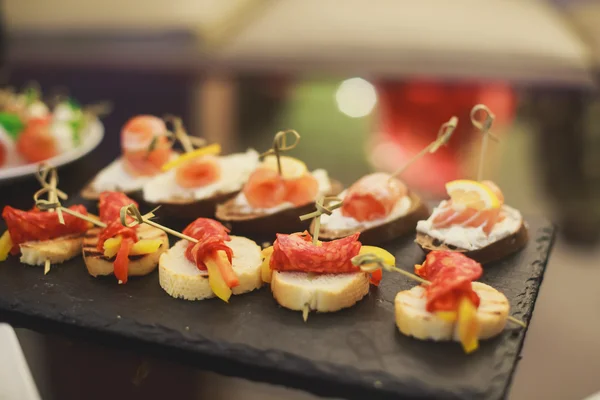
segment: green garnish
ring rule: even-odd
[[[0,124],[11,138],[14,140],[16,140],[25,127],[25,125],[21,119],[17,114],[6,112],[0,112]]]

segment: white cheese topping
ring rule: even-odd
[[[419,221],[417,225],[417,231],[428,235],[449,245],[453,245],[466,250],[475,250],[483,248],[512,234],[517,232],[522,222],[522,217],[519,211],[506,205],[502,205],[501,214],[505,217],[502,221],[495,224],[489,235],[484,232],[482,226],[476,227],[451,226],[447,228],[434,229],[432,221],[438,215],[446,203],[446,201],[442,201],[438,207],[434,209],[432,214],[428,220]]]
[[[235,198],[236,212],[243,214],[248,214],[258,212],[269,214],[273,214],[282,210],[295,207],[292,203],[286,202],[270,208],[253,208],[248,202],[243,192],[240,192]],[[331,183],[327,171],[320,169],[316,169],[312,173],[318,183],[319,190],[318,194],[323,195],[328,194],[331,190]]]
[[[98,192],[109,191],[120,191],[129,192],[141,190],[145,183],[153,178],[150,176],[144,176],[136,177],[129,174],[124,168],[122,158],[118,158],[98,173],[91,185],[94,190]]]
[[[218,157],[221,173],[219,180],[210,184],[196,188],[184,188],[178,185],[175,179],[176,168],[174,168],[147,181],[143,186],[144,200],[149,202],[158,203],[174,198],[174,197],[193,200],[197,200],[209,198],[217,194],[223,194],[239,191],[259,164],[259,155],[254,149],[250,149],[243,153],[237,153],[225,156]]]
[[[0,166],[1,167],[5,167],[17,165],[25,163],[24,159],[22,157],[16,149],[16,144],[6,131],[0,125],[0,141],[5,147],[5,164]]]
[[[343,216],[340,208],[333,210],[331,215],[322,214],[321,218],[321,225],[328,230],[365,230],[377,226],[382,225],[401,217],[407,214],[411,207],[412,203],[410,196],[404,196],[398,200],[389,215],[374,220],[366,221],[358,221],[351,217]],[[347,191],[343,191],[338,197],[344,199]]]
[[[53,121],[50,127],[50,133],[54,138],[58,148],[58,153],[63,153],[73,149],[75,146],[73,139],[74,131],[72,127],[68,122],[62,121]]]

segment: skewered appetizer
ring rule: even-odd
[[[168,237],[162,230],[146,225],[137,225],[132,227],[124,226],[120,218],[121,208],[136,203],[124,194],[117,192],[104,192],[100,194],[99,203],[100,220],[106,226],[102,227],[96,227],[88,231],[83,242],[83,256],[89,274],[95,277],[114,274],[120,283],[127,283],[129,276],[141,276],[149,274],[156,269],[160,257],[169,247]]]
[[[229,230],[215,220],[203,218],[198,218],[184,229],[183,233],[196,241],[181,240],[161,256],[159,268],[159,281],[161,286],[170,296],[187,300],[199,300],[217,297],[228,303],[232,294],[238,295],[258,289],[262,286],[261,271],[262,260],[260,247],[250,239],[238,236],[229,236]]]
[[[36,266],[41,266],[47,263],[56,264],[62,263],[81,254],[82,244],[85,232],[90,228],[90,223],[69,214],[64,214],[64,225],[60,222],[55,212],[44,212],[35,207],[29,211],[20,210],[9,206],[5,206],[2,213],[2,217],[6,223],[8,229],[0,238],[0,261],[6,260],[8,254],[17,255],[21,253],[20,261],[25,264]],[[69,209],[84,215],[88,213],[83,205],[73,205]]]
[[[264,154],[264,159],[252,173],[243,187],[242,191],[234,198],[217,206],[216,215],[217,219],[229,225],[237,232],[245,234],[266,235],[272,235],[276,233],[289,233],[303,231],[309,227],[309,222],[300,221],[299,217],[312,209],[314,202],[318,197],[326,195],[335,195],[341,191],[341,184],[330,179],[326,171],[320,168],[310,173],[305,164],[298,159],[286,156],[281,156],[280,152],[289,150],[295,147],[301,136],[294,130],[278,132],[275,136],[273,148]],[[286,146],[285,139],[288,133],[292,134],[295,140],[293,144]]]
[[[331,215],[323,215],[321,221],[321,239],[328,240],[344,237],[357,232],[361,232],[361,243],[374,244],[385,242],[408,233],[414,231],[418,221],[429,216],[429,210],[417,195],[409,191],[402,181],[386,173],[374,173],[363,177],[337,196],[343,200],[342,208],[334,210]]]
[[[264,259],[262,269],[263,280],[271,284],[271,290],[276,301],[282,306],[291,310],[302,311],[306,321],[309,311],[326,312],[334,312],[352,306],[362,299],[369,291],[370,284],[378,286],[382,278],[381,270],[370,273],[365,272],[352,264],[351,259],[360,254],[373,253],[381,257],[389,264],[395,264],[395,257],[383,249],[364,245],[358,240],[360,233],[356,233],[348,237],[327,242],[314,242],[310,234],[306,231],[302,233],[286,234],[276,234],[277,238],[272,246],[263,250]]]
[[[457,252],[443,251],[433,251],[428,254],[424,263],[415,267],[415,273],[421,277],[428,280],[428,284],[414,287],[412,289],[399,292],[395,299],[395,317],[398,328],[403,334],[423,340],[445,341],[452,340],[461,342],[463,348],[467,354],[477,349],[479,340],[491,338],[501,333],[505,326],[509,315],[509,302],[503,294],[488,285],[474,281],[482,275],[483,270],[479,263]]]
[[[150,115],[142,115],[131,118],[124,126],[121,133],[121,142],[122,156],[100,171],[81,193],[84,198],[96,200],[103,191],[119,191],[129,195],[134,195],[153,177],[161,173],[162,166],[176,156],[172,150],[172,143],[169,139],[169,134],[165,122],[160,118]]]
[[[78,146],[82,141],[82,136],[92,115],[81,107],[75,100],[68,98],[51,107],[42,101],[39,89],[31,87],[21,93],[14,93],[7,89],[0,91],[0,166],[12,166],[29,163],[37,163],[71,150]]]
[[[485,263],[501,259],[521,249],[526,245],[528,238],[527,226],[519,211],[504,204],[504,197],[497,185],[490,181],[457,180],[447,183],[446,188],[450,199],[441,202],[429,218],[418,222],[416,242],[426,251],[437,250],[450,250],[460,252],[480,262]]]

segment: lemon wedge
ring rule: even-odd
[[[220,144],[216,143],[198,149],[188,153],[183,154],[177,158],[169,162],[165,163],[162,167],[162,171],[167,171],[176,167],[194,158],[207,155],[217,155],[221,153],[221,148]]]
[[[470,180],[457,180],[446,183],[446,189],[451,199],[454,204],[461,204],[474,209],[480,210],[497,208],[501,206],[501,202],[497,195],[487,186],[479,182]]]
[[[283,179],[295,179],[299,178],[303,176],[307,173],[307,168],[304,162],[292,157],[284,156],[280,156],[282,175]],[[269,155],[264,158],[261,166],[278,172],[278,168],[277,159],[275,155]]]

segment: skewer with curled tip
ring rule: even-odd
[[[389,265],[384,262],[383,259],[371,253],[356,256],[351,260],[354,265],[359,267],[362,271],[371,273],[377,270],[382,269],[391,272],[399,273],[426,286],[432,283],[416,275],[395,266]],[[507,316],[507,320],[524,328],[528,327],[526,323],[512,316]]]
[[[198,243],[198,240],[194,238],[157,223],[150,219],[155,217],[154,212],[160,207],[158,207],[145,214],[143,216],[134,203],[121,207],[120,214],[120,221],[122,225],[130,228],[143,223],[159,229],[178,238],[187,240],[194,243]]]
[[[471,111],[470,116],[472,124],[483,134],[482,138],[479,163],[478,168],[477,180],[481,181],[483,177],[483,169],[485,156],[488,142],[488,137],[499,143],[499,139],[490,132],[495,116],[488,107],[482,104],[476,104]],[[476,117],[480,110],[483,114],[484,118],[483,122],[479,121]]]
[[[180,142],[183,148],[186,153],[192,153],[195,149],[194,147],[198,148],[206,145],[206,141],[205,139],[189,135],[183,125],[182,119],[173,115],[165,115],[162,119],[166,122],[170,122],[173,124],[174,132],[172,133],[172,137]]]
[[[448,121],[441,125],[438,135],[436,139],[406,162],[403,166],[391,174],[389,179],[397,178],[415,162],[426,155],[428,153],[434,153],[442,146],[447,144],[456,128],[458,123],[458,118],[454,115]]]
[[[316,211],[303,215],[299,217],[302,222],[308,219],[314,218],[315,223],[313,232],[312,233],[313,236],[312,241],[314,245],[317,245],[320,232],[321,215],[324,214],[331,215],[333,210],[341,207],[343,203],[342,200],[334,196],[319,196],[315,203]]]
[[[274,135],[274,137],[272,148],[261,154],[260,157],[265,157],[269,155],[275,155],[277,163],[278,172],[280,176],[284,176],[283,175],[280,157],[282,152],[285,152],[291,150],[297,146],[300,140],[300,135],[297,131],[290,129],[286,130],[280,131]],[[291,134],[293,141],[290,145],[287,144],[287,134]]]

